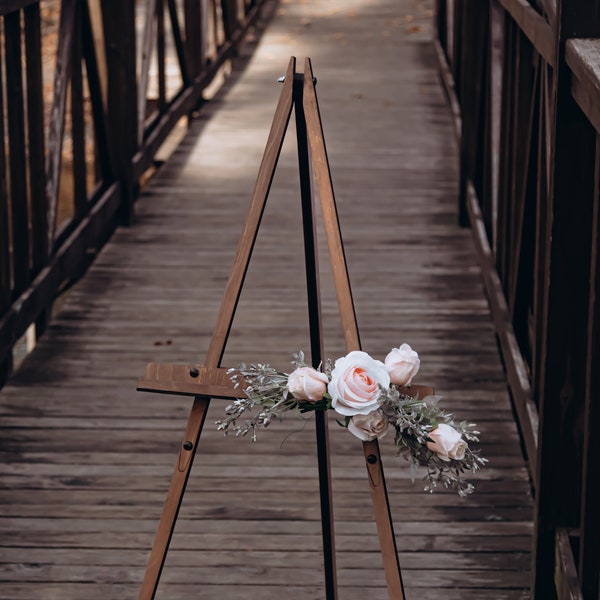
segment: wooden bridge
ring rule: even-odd
[[[57,69],[50,111],[33,92],[43,80],[40,3],[12,0],[0,4],[4,26],[2,114],[7,114],[0,206],[0,357],[5,383],[0,393],[0,597],[8,600],[137,599],[189,411],[190,399],[134,391],[148,361],[203,364],[280,91],[277,81],[292,56],[312,59],[363,349],[379,358],[404,341],[419,351],[422,363],[417,382],[432,385],[450,411],[477,424],[489,466],[474,476],[475,494],[465,499],[446,489],[428,495],[386,438],[381,446],[407,599],[428,600],[598,598],[598,522],[591,508],[597,499],[597,443],[590,434],[596,421],[597,345],[595,303],[598,202],[597,156],[599,47],[594,40],[569,40],[584,22],[588,38],[598,36],[600,3],[509,0],[423,0],[156,2],[130,3],[64,0],[58,30]],[[157,598],[324,599],[318,472],[313,421],[283,420],[257,439],[224,437],[214,426],[226,405],[213,399],[160,584]],[[309,346],[297,155],[292,132],[283,149],[223,363],[268,362],[286,370],[291,354]],[[339,600],[388,598],[360,444],[339,427],[330,425]],[[326,356],[345,354],[325,243],[320,239]],[[38,341],[22,362],[17,356],[35,327]],[[224,83],[209,98],[209,84],[225,75]],[[180,119],[190,115],[189,126],[183,134]],[[567,189],[577,189],[577,211]],[[29,51],[21,61],[21,35]]]

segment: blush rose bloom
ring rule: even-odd
[[[358,414],[353,416],[348,424],[348,430],[359,439],[363,441],[369,441],[382,438],[390,429],[390,425],[388,421],[380,410],[375,410],[366,415]]]
[[[288,390],[297,400],[317,402],[321,400],[327,388],[328,380],[327,376],[323,373],[311,367],[299,367],[291,373],[288,378]]]
[[[410,385],[420,366],[420,360],[417,352],[412,349],[410,345],[404,343],[398,348],[393,348],[385,359],[385,363],[390,375],[391,382],[400,386]]]
[[[353,416],[358,414],[366,415],[379,407],[380,386],[388,389],[390,382],[390,377],[384,364],[380,361],[374,359],[364,352],[360,351],[354,351],[336,360],[328,387],[328,391],[332,399],[332,407],[340,414],[347,416]]]
[[[468,447],[467,443],[463,440],[460,434],[453,428],[446,424],[441,424],[427,436],[432,440],[427,442],[428,449],[435,453],[441,460],[448,461],[451,459],[458,460],[462,460]]]

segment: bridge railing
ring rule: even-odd
[[[536,598],[598,598],[600,559],[600,520],[596,514],[600,501],[600,446],[595,433],[600,423],[600,315],[595,298],[600,297],[598,243],[600,183],[600,3],[596,0],[489,0],[437,0],[437,49],[442,77],[450,98],[460,150],[460,220],[473,228],[515,408],[529,461],[536,500],[533,585]]]
[[[153,165],[157,151],[180,120],[201,105],[204,91],[234,52],[247,28],[255,21],[264,0],[73,0],[41,3],[37,0],[4,0],[0,5],[0,133],[4,142],[0,147],[0,386],[11,370],[14,345],[33,325],[38,335],[42,334],[55,297],[83,272],[118,223],[130,222],[141,176]],[[59,6],[55,17],[50,7]]]

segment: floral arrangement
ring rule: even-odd
[[[461,497],[470,494],[475,487],[463,479],[464,472],[475,472],[488,461],[469,447],[468,442],[479,441],[473,424],[465,422],[455,423],[451,415],[444,412],[438,406],[439,396],[414,397],[409,393],[411,384],[420,367],[419,355],[407,343],[392,349],[382,362],[361,351],[353,351],[333,363],[330,359],[318,369],[305,365],[303,352],[294,355],[292,363],[296,368],[289,374],[277,370],[268,365],[243,365],[228,372],[236,387],[242,387],[247,397],[237,399],[226,408],[226,419],[217,422],[218,429],[227,433],[231,430],[237,435],[250,434],[254,442],[258,428],[266,428],[274,418],[281,418],[285,412],[293,411],[300,415],[317,410],[334,410],[340,417],[337,422],[360,440],[367,441],[381,438],[393,432],[397,453],[406,457],[414,470],[418,466],[426,467],[425,490],[431,492],[439,484],[456,489]],[[241,421],[243,415],[256,407],[260,408],[256,414]]]

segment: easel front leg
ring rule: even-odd
[[[141,590],[139,596],[139,600],[150,600],[154,599],[183,497],[210,401],[208,397],[196,397],[191,410],[185,434],[179,452],[177,462],[173,474],[168,495],[164,505],[163,510],[146,570]]]
[[[378,440],[363,442],[363,447],[369,479],[373,505],[384,566],[389,598],[395,600],[405,600],[396,544],[388,497],[380,454]]]

